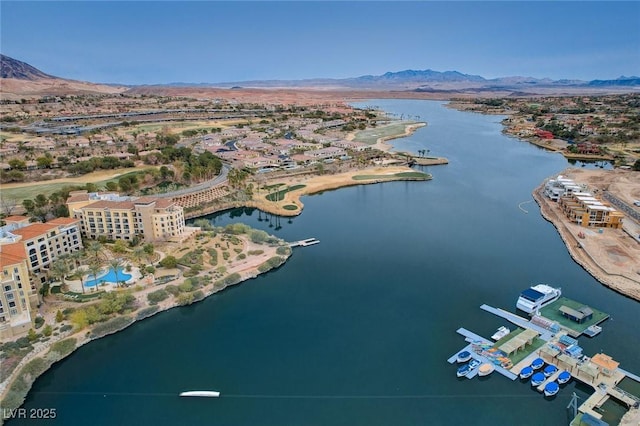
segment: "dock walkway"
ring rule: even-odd
[[[549,341],[551,338],[553,333],[551,331],[532,323],[524,318],[510,312],[506,311],[502,309],[496,308],[495,308],[485,304],[481,305],[481,309],[487,312],[491,313],[504,319],[522,328],[527,329],[533,330],[539,333],[542,340]]]
[[[297,247],[299,246],[304,247],[317,244],[321,242],[320,241],[314,238],[309,238],[307,239],[306,239],[289,243],[289,246],[293,248],[293,247]]]
[[[488,363],[495,366],[495,370],[511,380],[515,380],[518,376],[515,374],[499,365],[495,365],[490,359],[474,352],[472,349],[472,342],[482,341],[483,342],[491,343],[491,341],[464,328],[458,328],[457,333],[465,337],[465,340],[471,343],[448,359],[449,364],[455,362],[458,354],[459,353],[465,350],[469,351],[472,355],[472,357],[483,363]],[[466,376],[470,379],[476,376],[479,368],[477,368]]]

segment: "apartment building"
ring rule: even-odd
[[[83,236],[92,239],[103,237],[114,240],[118,239],[129,240],[140,238],[148,242],[168,240],[183,234],[185,230],[185,224],[183,208],[171,200],[154,197],[127,197],[112,193],[93,193],[79,192],[72,194],[67,203],[71,215],[80,222],[80,229]]]
[[[600,200],[587,192],[577,192],[566,196],[561,197],[558,201],[558,203],[563,212],[571,221],[584,227],[621,228],[624,214],[614,208],[609,204]]]
[[[0,280],[0,339],[10,339],[26,333],[32,326],[34,319],[32,315],[38,303],[37,294],[32,288],[29,277],[25,247],[21,242],[0,245],[0,267],[1,271]]]

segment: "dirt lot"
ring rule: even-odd
[[[608,229],[586,228],[569,222],[559,209],[557,204],[538,194],[533,194],[540,205],[543,216],[555,225],[574,260],[601,282],[619,292],[640,301],[640,240],[638,236],[640,225],[628,216],[624,217],[624,229]],[[564,171],[562,175],[572,179],[579,184],[586,184],[589,190],[597,196],[606,190],[616,197],[631,205],[634,200],[640,199],[640,172],[620,170],[591,170],[570,168]],[[640,206],[633,209],[640,214]]]

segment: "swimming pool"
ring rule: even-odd
[[[109,268],[108,272],[106,274],[98,276],[98,278],[86,281],[84,284],[85,287],[91,287],[95,286],[100,283],[105,282],[109,283],[124,282],[130,279],[132,275],[124,272],[122,267],[117,268],[117,278],[115,272],[113,268]],[[93,276],[90,273],[89,276]]]

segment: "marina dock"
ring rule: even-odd
[[[579,352],[580,357],[573,357],[561,352],[561,347],[572,345],[571,340],[577,347],[577,340],[568,337],[585,333],[588,324],[580,324],[580,328],[576,327],[572,329],[562,324],[551,331],[528,319],[502,309],[483,304],[481,309],[506,320],[524,330],[507,342],[494,342],[462,327],[456,332],[463,336],[468,344],[446,360],[451,364],[456,363],[459,354],[464,351],[470,352],[472,358],[484,363],[492,364],[499,373],[512,380],[516,379],[521,369],[531,364],[534,359],[540,357],[546,364],[555,366],[557,370],[534,389],[542,393],[546,385],[557,380],[562,371],[568,371],[573,378],[591,387],[595,391],[576,409],[581,413],[587,414],[596,419],[602,419],[601,408],[610,398],[629,408],[640,405],[640,395],[635,395],[617,386],[625,377],[640,383],[640,376],[619,368],[617,362],[607,355],[601,353],[588,357]],[[517,361],[512,359],[516,365],[508,370],[496,364],[497,358],[489,358],[499,343],[502,352],[511,352],[505,347],[511,342],[528,333],[539,333],[545,345],[532,347],[529,354]],[[608,314],[597,311],[589,327],[608,319]],[[477,368],[465,376],[470,380],[478,374]],[[564,298],[561,302],[567,304],[568,299]],[[527,346],[523,343],[522,350]]]
[[[496,365],[488,358],[476,353],[472,349],[472,343],[477,342],[485,342],[490,343],[491,341],[464,328],[458,328],[457,333],[465,337],[465,340],[470,343],[464,348],[459,351],[447,360],[451,365],[455,362],[459,353],[466,350],[472,354],[472,357],[483,363],[489,363],[495,366],[495,371],[512,380],[516,380],[517,375],[499,365]],[[467,378],[471,379],[477,375],[478,369],[475,369],[466,376]]]
[[[298,241],[289,243],[289,246],[293,248],[293,247],[297,247],[299,246],[304,247],[314,245],[320,243],[320,241],[315,238],[309,238],[302,240]]]

